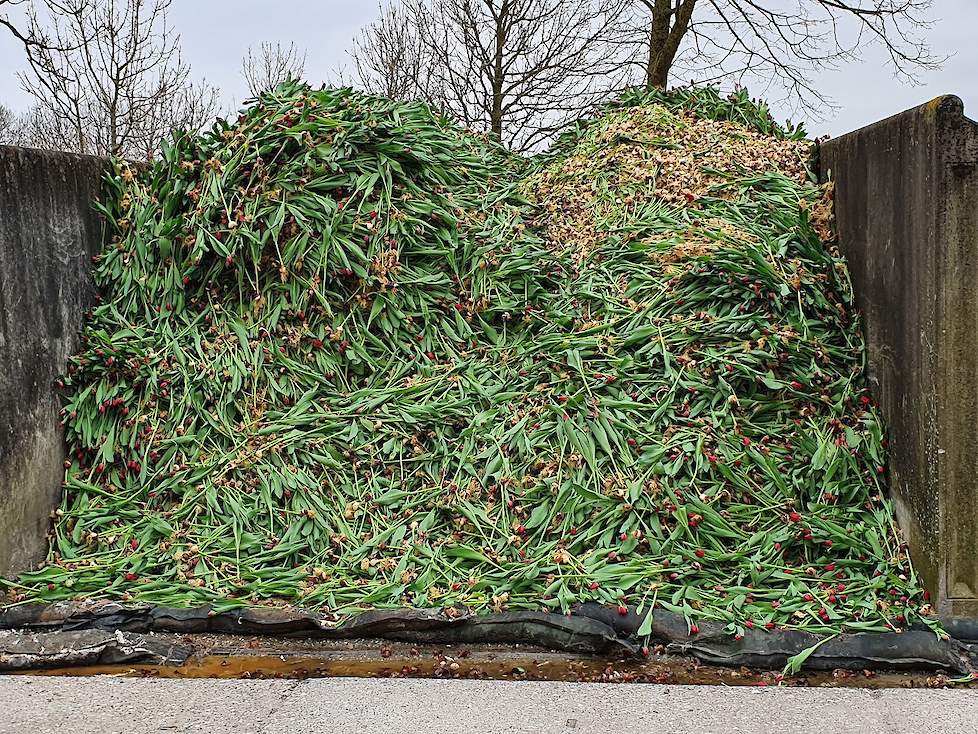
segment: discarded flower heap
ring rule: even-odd
[[[158,162],[138,172],[121,164],[109,181],[104,214],[113,236],[94,271],[101,295],[64,383],[64,418],[70,454],[47,566],[8,584],[8,601],[98,598],[226,608],[283,602],[347,616],[365,608],[397,606],[567,610],[583,600],[640,610],[666,607],[696,622],[719,619],[733,636],[751,627],[882,631],[932,619],[883,497],[884,444],[880,418],[864,384],[863,346],[844,262],[828,243],[826,193],[810,180],[810,145],[800,130],[780,128],[744,94],[724,99],[711,89],[629,96],[564,135],[549,153],[527,161],[436,116],[424,106],[288,83],[202,135],[177,134]]]

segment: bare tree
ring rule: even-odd
[[[16,113],[7,106],[0,104],[0,145],[15,145],[20,144],[20,121]]]
[[[395,99],[423,99],[430,102],[441,102],[440,95],[434,91],[431,79],[427,72],[431,65],[432,58],[421,38],[421,29],[418,25],[417,8],[403,7],[396,3],[386,6],[380,5],[379,20],[366,27],[354,40],[350,55],[354,64],[356,77],[353,82],[370,93]]]
[[[82,8],[83,0],[72,7],[48,7],[46,18],[31,17],[31,36],[49,38],[49,44],[27,47],[30,72],[20,75],[23,89],[34,97],[37,106],[32,115],[32,134],[43,140],[62,135],[60,147],[84,153],[132,156],[145,156],[156,149],[168,128],[186,123],[185,111],[192,107],[195,125],[217,112],[216,93],[206,85],[191,85],[188,66],[179,57],[179,37],[173,33],[166,19],[171,0],[101,0]]]
[[[278,43],[263,42],[257,50],[250,48],[242,62],[242,73],[247,83],[250,96],[257,96],[263,92],[274,88],[285,81],[300,79],[304,76],[307,54],[296,47],[292,42],[287,48]]]
[[[188,83],[173,94],[161,98],[157,104],[148,108],[146,117],[139,123],[134,139],[140,141],[143,146],[141,150],[133,150],[133,155],[150,160],[155,157],[160,143],[174,130],[186,130],[199,131],[214,119],[221,106],[220,94],[216,88],[204,82]]]
[[[471,127],[491,132],[507,145],[518,150],[533,149],[569,121],[620,84],[607,44],[616,35],[624,6],[621,0],[407,0],[382,9],[381,18],[361,32],[351,53],[360,83],[368,88],[401,97],[424,99]]]
[[[943,61],[932,54],[920,35],[929,25],[926,19],[933,0],[795,0],[790,5],[782,0],[632,0],[632,33],[625,42],[634,44],[629,61],[639,73],[632,78],[650,88],[666,88],[672,73],[679,69],[702,81],[749,77],[766,79],[774,86],[782,86],[792,98],[813,109],[830,103],[826,96],[813,86],[813,71],[856,59],[870,42],[883,46],[896,73],[909,80],[920,68],[935,68]]]
[[[54,114],[49,108],[36,104],[19,116],[17,130],[17,145],[51,150],[73,149],[65,143],[72,139],[73,131],[65,121]]]

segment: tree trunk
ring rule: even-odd
[[[676,0],[676,7],[672,8],[672,0],[656,0],[652,12],[648,59],[646,71],[646,88],[650,90],[656,88],[663,89],[667,87],[670,72],[684,37],[688,30],[697,0]]]
[[[649,41],[649,51],[646,72],[646,88],[650,90],[657,87],[664,88],[667,78],[663,80],[662,63],[663,52],[667,44],[670,31],[670,20],[672,12],[671,0],[655,0],[651,13],[651,21]],[[664,76],[668,77],[668,68],[666,68]]]
[[[503,65],[504,59],[504,50],[506,39],[506,29],[508,21],[508,2],[503,2],[502,6],[498,15],[495,19],[495,38],[491,90],[492,96],[490,118],[490,126],[492,134],[496,136],[497,140],[502,140],[503,118],[503,105],[504,71]]]
[[[668,59],[668,63],[655,63],[649,67],[647,75],[646,86],[649,90],[656,88],[663,90],[667,88],[672,59]]]

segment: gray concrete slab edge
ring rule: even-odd
[[[145,734],[154,733],[317,734],[366,732],[546,732],[550,734],[589,732],[660,732],[705,734],[835,732],[873,733],[978,732],[978,690],[887,690],[678,686],[342,678],[296,681],[274,680],[155,680],[151,679],[0,677],[0,733]]]

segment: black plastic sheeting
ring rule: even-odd
[[[106,631],[94,629],[32,633],[0,632],[0,671],[10,672],[59,668],[127,664],[180,665],[186,661],[192,652],[190,648],[171,644],[153,637],[118,631]]]
[[[945,631],[952,637],[963,642],[978,644],[978,619],[951,617],[941,619]]]
[[[378,638],[435,644],[480,643],[528,644],[585,655],[633,655],[638,648],[605,623],[583,616],[565,616],[541,612],[513,612],[479,616],[457,609],[399,609],[366,611],[342,623],[316,613],[268,607],[246,608],[217,613],[205,608],[190,609],[140,605],[58,603],[49,605],[27,605],[0,610],[0,630],[21,630],[34,632],[96,630],[138,632],[213,633],[330,639]]]
[[[805,661],[803,667],[809,670],[851,670],[874,669],[905,670],[943,670],[966,674],[975,670],[971,650],[957,639],[941,639],[929,629],[912,629],[904,632],[843,634],[831,639],[802,631],[746,629],[741,640],[734,639],[719,623],[702,622],[696,635],[689,634],[686,620],[680,615],[657,610],[653,616],[652,637],[665,643],[667,652],[695,657],[704,663],[765,669],[782,669],[791,657],[818,645]],[[645,618],[634,614],[621,615],[615,610],[596,604],[584,604],[575,613],[605,622],[621,635],[633,637]]]
[[[644,641],[636,638],[644,616],[592,604],[581,605],[570,616],[543,612],[509,612],[479,616],[458,608],[369,610],[341,623],[328,615],[280,608],[260,607],[217,612],[205,608],[187,609],[142,605],[67,602],[19,606],[0,611],[0,630],[19,630],[23,634],[92,631],[103,633],[218,633],[330,639],[378,638],[432,644],[473,644],[482,643],[527,644],[584,655],[639,656]],[[650,644],[662,644],[668,653],[694,657],[707,664],[781,670],[790,658],[821,643],[803,662],[807,670],[870,669],[949,671],[965,675],[977,670],[970,648],[958,639],[941,639],[927,629],[890,633],[844,634],[829,640],[807,632],[788,630],[749,630],[737,641],[717,623],[701,622],[698,634],[691,634],[683,616],[657,609],[653,617]],[[978,624],[959,620],[950,626],[967,640],[978,639]],[[162,656],[176,665],[182,662],[177,652]]]

